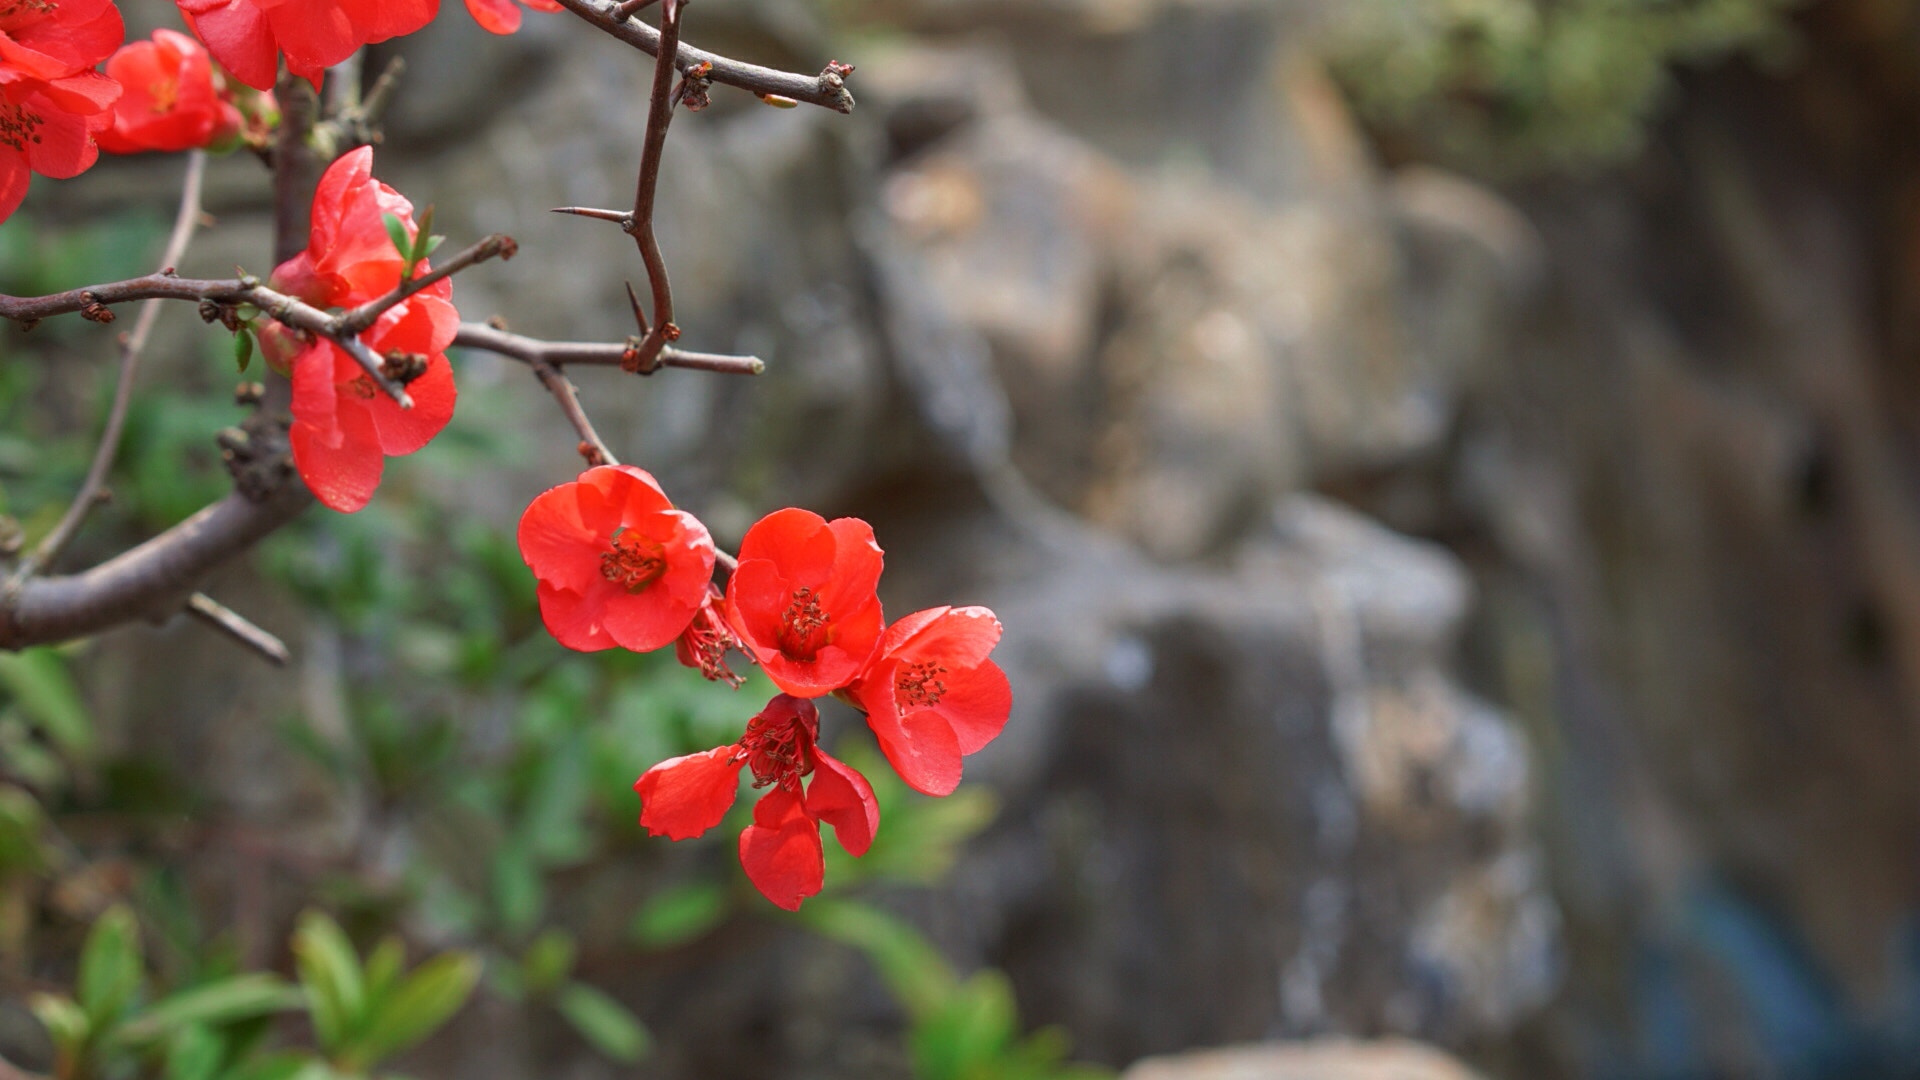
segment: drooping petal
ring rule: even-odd
[[[675,841],[698,836],[719,823],[736,800],[740,763],[732,760],[734,747],[728,746],[664,761],[647,770],[633,785],[643,804],[639,823],[653,835],[664,835]]]
[[[277,75],[279,47],[265,12],[249,0],[178,0],[188,24],[226,71],[241,82],[257,90],[272,90]]]
[[[800,797],[777,787],[764,796],[754,809],[754,823],[742,832],[739,843],[740,859],[750,881],[770,902],[788,911],[797,911],[804,899],[818,893],[824,882],[824,856],[817,824],[806,812]]]
[[[378,487],[385,463],[372,422],[366,410],[349,408],[337,412],[339,437],[331,442],[315,427],[296,420],[289,433],[295,465],[303,480],[318,500],[336,511],[350,513],[364,508]]]
[[[945,796],[956,789],[962,776],[962,752],[952,727],[932,712],[923,710],[900,717],[878,710],[869,710],[868,722],[884,755],[904,782],[922,793],[934,796]]]
[[[991,742],[1004,728],[1009,718],[1012,702],[1012,691],[1007,677],[998,665],[988,659],[973,667],[945,675],[946,693],[932,710],[951,726],[961,753],[973,754]]]
[[[517,32],[521,22],[521,15],[518,7],[509,0],[466,0],[467,9],[476,22],[484,29],[492,33],[503,35]]]
[[[879,808],[870,784],[858,771],[815,747],[816,769],[805,795],[806,808],[811,815],[833,826],[837,840],[851,854],[857,857],[866,854],[879,825]]]
[[[536,589],[543,623],[554,638],[564,647],[584,652],[600,651],[614,647],[616,643],[601,623],[605,605],[596,597],[565,589],[540,581]]]

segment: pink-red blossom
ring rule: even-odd
[[[437,12],[440,0],[175,0],[183,16],[218,61],[238,80],[261,91],[274,85],[279,58],[284,55],[289,71],[318,87],[325,68],[343,61],[361,47],[415,31],[428,24]]]
[[[741,769],[750,770],[756,788],[772,788],[754,807],[753,822],[739,836],[739,856],[750,881],[772,904],[796,911],[804,899],[819,892],[824,882],[824,854],[819,827],[823,822],[833,827],[838,842],[856,858],[868,851],[879,822],[879,810],[870,785],[860,773],[818,748],[818,713],[812,701],[781,694],[751,720],[741,740],[734,744],[665,761],[648,770],[634,785],[643,803],[640,823],[652,833],[678,840],[698,836],[720,823],[736,799]]]
[[[99,156],[95,136],[111,124],[110,108],[121,93],[120,85],[92,68],[112,54],[125,35],[119,11],[109,0],[36,0],[0,7],[0,222],[11,216],[25,196],[33,173],[58,179],[70,178],[88,169]]]
[[[495,34],[512,34],[520,28],[521,14],[518,7],[510,0],[466,0],[466,8],[481,27]],[[529,9],[546,12],[556,12],[564,9],[562,5],[555,0],[519,0]]]
[[[144,151],[174,151],[201,148],[239,133],[243,121],[205,49],[190,36],[165,28],[156,30],[151,40],[126,44],[107,61],[106,74],[124,89],[112,111],[112,126],[97,136],[101,150],[122,154]]]
[[[1009,718],[1012,694],[1005,674],[988,656],[1001,637],[1001,624],[985,607],[942,607],[915,612],[888,627],[871,661],[848,695],[863,709],[884,755],[902,778],[915,789],[934,796],[952,793],[962,777],[962,756],[978,751],[999,734]]]
[[[617,646],[645,652],[676,642],[708,605],[716,552],[707,528],[692,515],[676,509],[650,474],[633,466],[598,466],[537,496],[522,515],[518,531],[520,552],[535,576],[543,621],[554,637],[569,648],[591,651]]]
[[[727,614],[745,649],[783,691],[801,697],[817,697],[849,684],[862,671],[880,637],[884,617],[876,590],[884,559],[868,523],[851,517],[827,521],[809,511],[791,508],[770,513],[749,529],[740,546],[738,567],[727,584]]]

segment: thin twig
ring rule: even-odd
[[[683,44],[678,50],[677,65],[684,70],[711,63],[712,69],[705,77],[712,81],[764,95],[783,97],[845,113],[853,112],[854,99],[843,83],[850,69],[845,65],[831,64],[817,76],[786,72],[738,61]],[[661,32],[640,21],[619,15],[621,5],[615,0],[557,0],[571,12],[611,36],[653,57],[658,55]]]
[[[570,381],[555,367],[543,359],[536,358],[529,361],[529,365],[535,376],[554,398],[579,437],[582,455],[590,465],[618,465],[619,461],[598,434],[584,410]]]
[[[101,495],[107,475],[117,454],[132,398],[132,388],[146,344],[163,303],[158,297],[144,302],[131,333],[122,338],[118,376],[107,419],[89,469],[66,512],[44,539],[19,564],[8,583],[10,589],[47,566],[76,534]],[[180,201],[173,227],[160,261],[160,273],[169,275],[181,261],[202,211],[201,196],[207,154],[200,149],[189,153]]]
[[[558,367],[570,365],[619,366],[633,349],[633,342],[615,343],[548,341],[503,331],[482,323],[462,322],[452,344],[457,347],[474,348],[496,353],[529,364],[539,361]],[[724,374],[757,375],[764,373],[766,364],[758,357],[692,352],[669,347],[661,352],[659,366],[709,371]]]
[[[413,295],[469,267],[496,257],[511,259],[518,249],[514,239],[503,234],[492,234],[450,257],[446,262],[427,273],[401,282],[389,293],[342,313],[333,320],[333,336],[345,336],[359,333],[370,327],[384,313]]]
[[[647,271],[652,297],[651,327],[632,359],[631,370],[650,374],[657,366],[659,352],[680,334],[673,320],[673,305],[668,273],[655,233],[653,222],[659,177],[665,142],[675,105],[672,98],[675,66],[678,51],[682,0],[664,0],[660,14],[659,47],[651,91],[649,111],[631,215],[623,226],[633,237]]]
[[[257,653],[276,666],[286,666],[291,658],[291,652],[281,639],[203,593],[195,592],[189,597],[186,610],[190,615]]]

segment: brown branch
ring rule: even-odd
[[[131,402],[133,384],[146,345],[163,302],[157,298],[145,301],[132,332],[121,341],[119,370],[113,400],[90,467],[64,515],[37,547],[22,559],[11,578],[15,584],[35,575],[55,558],[77,532],[101,495],[106,478],[117,455]],[[203,150],[194,150],[189,156],[176,219],[160,261],[160,273],[168,273],[181,260],[202,211],[201,194],[207,156]]]
[[[242,645],[254,651],[276,666],[285,666],[292,660],[290,651],[282,640],[201,592],[195,592],[189,597],[186,610],[190,615]]]
[[[557,368],[569,365],[620,366],[634,347],[634,342],[614,343],[548,341],[512,333],[482,323],[462,322],[452,345],[493,352],[524,363],[544,362]],[[662,350],[658,366],[708,371],[725,374],[758,375],[765,371],[765,363],[757,357],[692,352],[670,347]]]
[[[372,326],[379,316],[415,294],[469,267],[496,257],[510,260],[518,251],[517,245],[512,238],[503,234],[491,234],[452,256],[442,265],[421,276],[402,281],[389,293],[342,313],[333,320],[334,330],[332,336],[357,334]]]
[[[601,465],[618,465],[619,461],[598,434],[579,401],[575,389],[562,372],[546,360],[536,357],[528,361],[535,376],[555,399],[580,439],[580,452],[590,466]]]
[[[673,305],[668,272],[655,234],[653,222],[659,177],[665,142],[674,111],[673,84],[679,44],[681,0],[664,0],[660,16],[659,43],[642,154],[632,210],[623,227],[634,239],[647,271],[653,302],[651,326],[631,360],[630,370],[649,374],[657,367],[659,353],[680,334],[673,320]]]
[[[684,44],[678,50],[676,65],[683,71],[711,63],[712,67],[705,79],[760,94],[782,97],[848,114],[853,111],[855,100],[844,84],[850,66],[831,62],[818,76],[791,73],[737,61]],[[568,10],[609,35],[649,55],[658,57],[662,32],[621,14],[621,4],[614,0],[558,0]]]

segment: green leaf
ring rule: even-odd
[[[59,651],[51,648],[41,647],[14,652],[0,652],[0,687],[10,693],[23,712],[65,752],[76,757],[84,754],[93,744],[93,723]]]
[[[30,1000],[31,1011],[46,1029],[57,1050],[65,1057],[75,1057],[84,1046],[91,1031],[91,1025],[84,1010],[75,1002],[68,998],[49,994],[35,994]]]
[[[330,1080],[333,1074],[324,1064],[305,1051],[280,1051],[237,1067],[227,1075],[226,1080],[299,1080]]]
[[[867,905],[854,901],[817,897],[797,914],[798,920],[825,937],[863,951],[913,1019],[924,1020],[943,1008],[954,992],[957,978],[951,967],[927,939],[907,923]]]
[[[413,268],[428,255],[438,238],[430,238],[434,217],[434,206],[430,203],[422,213],[410,249],[404,253],[408,255],[410,259],[407,276],[411,277]]]
[[[405,952],[403,943],[396,935],[389,935],[381,940],[366,960],[364,978],[366,998],[370,1008],[377,1009],[382,1000],[396,983],[404,964]]]
[[[514,840],[497,850],[491,864],[493,902],[501,924],[511,934],[519,934],[528,930],[538,921],[545,906],[545,888],[538,867],[524,844]]]
[[[622,1004],[595,988],[579,982],[568,983],[556,999],[556,1008],[584,1038],[603,1054],[622,1063],[630,1064],[639,1060],[650,1051],[651,1037],[644,1025]]]
[[[124,905],[115,905],[96,920],[83,947],[75,996],[95,1030],[101,1030],[111,1026],[139,990],[143,980],[142,956],[138,925],[131,910]]]
[[[170,1035],[195,1025],[217,1026],[245,1019],[301,1008],[308,998],[298,989],[290,986],[274,975],[263,973],[247,973],[181,991],[144,1010],[120,1030],[120,1038],[130,1043],[138,1044]]]
[[[915,1024],[908,1037],[918,1080],[962,1080],[979,1067],[1003,1055],[1017,1033],[1018,1022],[1012,989],[1006,975],[996,970],[981,971],[959,986],[939,1010]]]
[[[695,882],[667,889],[648,899],[635,915],[630,927],[630,935],[637,943],[656,949],[668,948],[697,938],[718,925],[728,914],[728,893],[723,885],[712,882]]]
[[[396,252],[404,259],[411,258],[412,239],[403,220],[394,213],[383,213],[382,218],[391,242]]]
[[[443,235],[434,235],[429,238],[422,251],[419,257],[422,261],[430,256],[447,238]]]
[[[408,1048],[429,1036],[452,1016],[466,1002],[482,971],[479,957],[463,952],[450,952],[427,960],[386,996],[343,1062],[350,1061],[363,1068]]]
[[[225,1042],[205,1026],[192,1024],[180,1030],[170,1043],[166,1055],[164,1077],[168,1080],[213,1080],[219,1070],[226,1052]]]
[[[521,964],[523,980],[527,991],[538,994],[551,991],[570,975],[576,962],[577,947],[572,935],[563,930],[555,928],[544,932],[532,942],[526,951]]]
[[[293,941],[293,950],[300,979],[305,989],[310,1013],[321,1048],[330,1052],[341,1046],[358,1024],[364,1005],[364,983],[358,960],[352,945],[334,921],[323,913],[309,912],[302,916]]]
[[[254,351],[254,344],[252,334],[246,330],[242,329],[235,334],[234,345],[234,352],[237,370],[242,373],[248,370]]]

